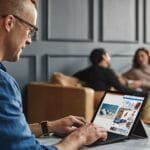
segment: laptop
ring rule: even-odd
[[[142,110],[147,97],[146,95],[139,95],[120,93],[122,92],[106,91],[104,95],[93,117],[92,122],[93,123],[101,126],[107,129],[108,133],[107,139],[108,140],[104,141],[99,140],[90,146],[97,145],[102,145],[127,139],[132,138],[137,138],[137,137],[141,138],[145,138],[148,136],[147,135],[141,122],[139,118],[140,113]]]

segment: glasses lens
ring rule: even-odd
[[[28,35],[29,38],[34,38],[36,33],[36,31],[37,30],[34,29],[30,30],[30,31]]]

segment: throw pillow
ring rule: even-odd
[[[51,79],[51,83],[54,84],[58,84],[64,86],[79,87],[83,86],[82,85],[78,79],[77,78],[66,75],[62,74],[64,73],[54,72]]]

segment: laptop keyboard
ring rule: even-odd
[[[128,138],[129,137],[117,134],[112,133],[108,133],[107,138],[107,139],[108,140],[104,141],[99,140],[92,144],[91,146],[102,145],[112,143],[114,142],[123,140]]]
[[[108,133],[107,140],[109,140],[115,138],[125,137],[125,136],[117,134],[112,133]]]

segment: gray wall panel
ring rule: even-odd
[[[92,36],[92,29],[91,31],[92,23],[92,19],[90,13],[92,13],[92,4],[91,0],[49,0],[48,3],[48,39],[53,40],[77,40],[82,41],[87,40],[91,40]]]
[[[136,42],[138,37],[136,36],[138,35],[137,28],[138,24],[137,19],[137,8],[137,0],[123,0],[125,1],[119,0],[103,0],[101,4],[103,10],[99,10],[102,11],[102,19],[101,17],[102,29],[103,41],[122,42]]]
[[[150,43],[150,0],[144,0],[144,12],[145,18],[144,19],[145,31],[144,34],[145,32],[144,36],[144,40],[146,43]]]
[[[9,73],[14,77],[16,78],[17,82],[18,82],[21,89],[29,82],[31,81],[35,81],[36,79],[36,57],[34,56],[21,56],[20,61],[16,63],[11,63],[5,62],[4,64],[6,67],[8,71],[8,73]]]
[[[120,54],[116,54],[111,56],[112,60],[111,59],[112,64],[111,62],[111,66],[116,72],[116,73],[120,74],[127,71],[130,67],[131,69],[132,63],[132,55],[120,55],[122,54],[118,55]]]
[[[85,67],[87,67],[89,63],[87,57],[89,56],[85,56],[77,55],[79,56],[71,55],[62,56],[56,55],[48,55],[47,58],[47,68],[48,72],[47,73],[47,77],[48,79],[51,78],[52,73],[55,72],[61,72],[67,75],[72,75],[77,71],[84,68]]]

